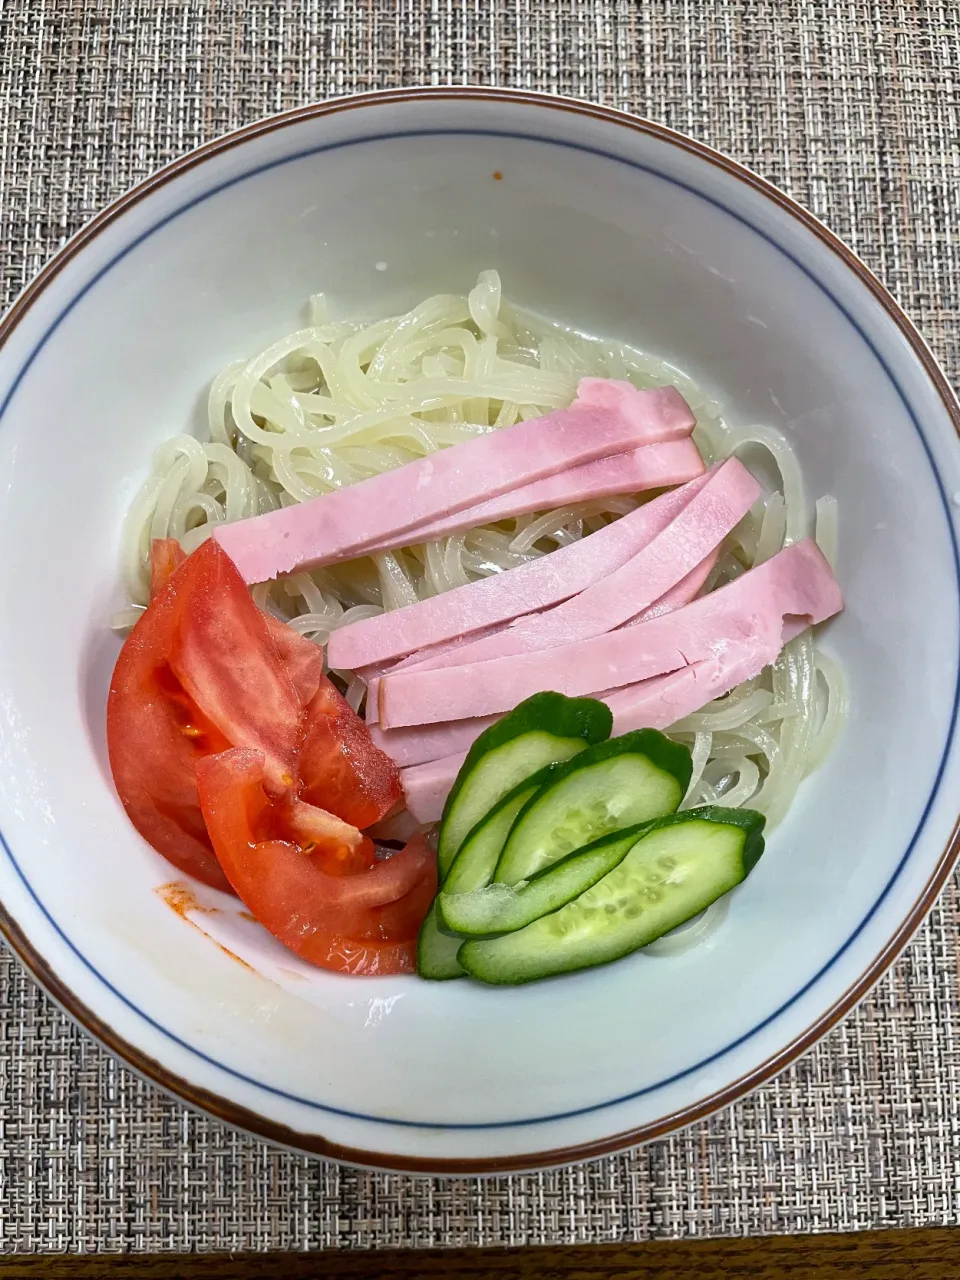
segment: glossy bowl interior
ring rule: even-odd
[[[958,574],[953,495],[960,491],[955,404],[922,343],[877,284],[820,226],[743,170],[668,131],[608,112],[536,97],[479,91],[374,95],[273,119],[186,158],[112,207],[63,252],[15,308],[0,334],[0,894],[8,937],[67,1008],[137,1067],[196,1104],[276,1140],[364,1163],[427,1170],[527,1167],[614,1149],[704,1114],[785,1064],[856,1000],[914,929],[952,866],[957,797]],[[809,781],[719,930],[702,948],[672,959],[635,956],[612,967],[515,990],[402,978],[359,981],[307,969],[210,892],[188,920],[153,890],[174,876],[127,824],[106,770],[102,712],[117,644],[106,621],[122,598],[116,575],[120,521],[158,443],[185,426],[201,431],[207,383],[221,366],[295,327],[310,293],[323,289],[336,313],[378,316],[439,290],[463,292],[485,266],[499,269],[509,296],[587,332],[619,337],[671,359],[714,391],[731,423],[772,422],[796,443],[810,495],[836,493],[842,518],[839,575],[848,605],[822,642],[847,668],[854,708],[830,764]]]

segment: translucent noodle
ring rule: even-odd
[[[149,477],[131,506],[123,531],[122,566],[131,604],[114,622],[127,629],[148,598],[150,540],[175,536],[191,552],[217,524],[287,506],[402,465],[444,447],[569,405],[583,375],[627,378],[638,386],[675,385],[698,418],[694,437],[708,463],[736,452],[765,487],[765,496],[725,541],[708,590],[732,579],[813,530],[828,561],[837,562],[837,509],[831,496],[808,507],[798,460],[785,435],[768,425],[730,427],[712,397],[672,363],[623,344],[587,337],[502,300],[498,273],[485,270],[467,296],[436,295],[402,315],[366,322],[332,319],[323,294],[311,298],[306,323],[249,360],[233,362],[214,379],[208,397],[208,440],[177,434],[157,451]],[[765,813],[771,827],[787,813],[801,781],[825,760],[844,724],[848,700],[843,674],[807,632],[789,643],[774,666],[668,731],[692,749],[695,769],[684,807],[705,803],[748,805]],[[623,495],[501,521],[422,545],[288,577],[253,589],[256,602],[320,645],[337,626],[393,609],[530,561],[577,540],[633,509],[645,496]],[[668,953],[702,940],[722,921],[726,906],[707,911],[702,922],[648,949]],[[359,708],[364,685],[352,672],[338,672],[346,697]]]
[[[816,518],[816,539],[820,548],[831,567],[835,567],[838,547],[838,509],[836,499],[831,495],[826,495],[817,500],[815,508]]]

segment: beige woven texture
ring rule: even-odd
[[[801,200],[859,251],[912,315],[955,381],[958,370],[960,178],[960,7],[955,0],[844,0],[840,3],[584,0],[264,0],[172,3],[161,0],[0,0],[0,303],[6,305],[60,244],[112,197],[197,144],[280,108],[355,91],[423,82],[516,85],[611,103],[668,124],[727,151]],[[543,1175],[452,1181],[366,1174],[278,1151],[185,1109],[133,1075],[57,1012],[11,956],[0,953],[0,1250],[377,1247],[581,1242],[954,1223],[960,1199],[960,1002],[958,998],[958,895],[954,885],[911,947],[867,1002],[801,1062],[746,1100],[682,1134],[626,1155]]]

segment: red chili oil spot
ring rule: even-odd
[[[158,886],[155,891],[161,899],[183,919],[194,927],[199,929],[198,925],[190,919],[189,912],[197,912],[203,914],[220,914],[219,908],[204,906],[197,899],[191,887],[181,880]],[[256,972],[251,965],[215,939],[209,939],[225,954],[250,971]],[[252,920],[245,911],[240,913]]]

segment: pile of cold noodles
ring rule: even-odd
[[[674,384],[698,419],[694,438],[707,464],[736,452],[761,480],[769,496],[727,538],[707,589],[730,580],[812,531],[830,564],[835,563],[837,518],[834,498],[824,497],[809,511],[795,453],[781,432],[767,426],[732,429],[724,423],[719,407],[676,367],[625,345],[585,337],[503,301],[498,273],[485,270],[468,296],[434,295],[407,313],[371,323],[329,320],[323,295],[311,299],[309,325],[281,339],[251,360],[232,363],[214,380],[209,393],[209,442],[180,434],[162,445],[126,520],[123,549],[126,583],[135,604],[116,620],[128,627],[148,598],[150,540],[175,536],[189,553],[222,521],[232,521],[303,501],[415,460],[435,450],[569,405],[583,375],[627,379],[640,388]],[[773,667],[673,726],[668,733],[693,751],[693,776],[683,807],[706,803],[757,808],[773,826],[786,814],[801,781],[828,755],[846,714],[843,674],[807,631],[789,643]],[[420,545],[294,575],[254,587],[254,598],[301,634],[323,644],[333,629],[524,563],[585,536],[638,506],[636,497],[617,496],[499,522]],[[647,949],[666,952],[687,946],[713,928],[727,907],[723,898],[700,919]],[[339,672],[350,703],[359,709],[366,688],[354,672]]]

